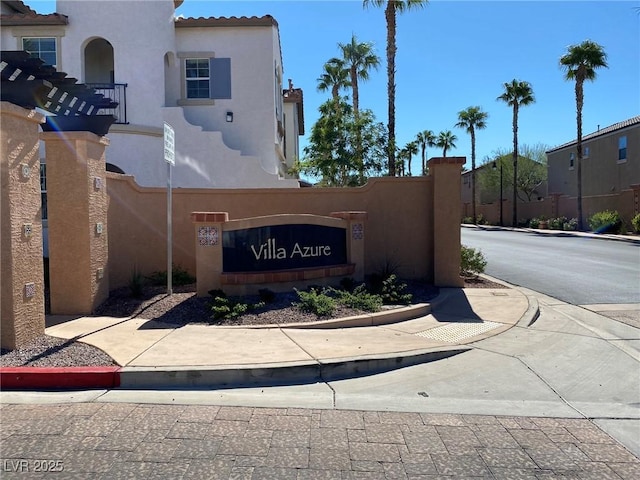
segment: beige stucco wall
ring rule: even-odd
[[[0,138],[0,210],[1,214],[0,243],[0,289],[1,347],[13,349],[44,333],[44,294],[40,184],[39,140],[38,135],[39,125],[44,119],[42,115],[3,101],[0,106],[1,121]],[[24,224],[31,224],[31,236],[25,235]]]
[[[364,211],[368,213],[364,260],[365,274],[391,269],[404,278],[420,278],[433,281],[434,264],[433,225],[434,219],[433,176],[407,178],[376,178],[359,188],[251,189],[173,189],[173,263],[195,273],[195,252],[194,229],[190,216],[191,212],[228,212],[229,220],[277,214],[308,214],[328,216],[333,212],[346,211]],[[107,173],[107,183],[110,200],[108,216],[109,230],[110,283],[113,288],[127,285],[134,269],[146,275],[156,271],[166,271],[166,188],[143,188],[135,184],[131,177]],[[451,250],[447,257],[459,259],[459,219],[456,214],[460,211],[460,164],[451,167],[452,175],[443,175],[443,180],[452,182],[449,186],[444,185],[440,192],[441,203],[437,204],[436,209],[446,209],[444,216],[453,220],[444,248]]]

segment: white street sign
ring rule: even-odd
[[[164,158],[166,162],[175,167],[175,138],[174,131],[172,126],[165,122],[164,125]]]

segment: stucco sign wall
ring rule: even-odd
[[[249,272],[318,267],[347,264],[346,229],[312,224],[289,224],[259,227],[223,232],[223,272]]]
[[[203,296],[213,289],[223,288],[229,294],[242,294],[255,293],[261,288],[270,288],[279,291],[289,290],[294,287],[302,288],[309,284],[327,284],[337,278],[350,276],[359,281],[364,281],[364,223],[367,217],[366,212],[347,211],[343,212],[333,212],[328,216],[305,214],[283,214],[234,220],[228,220],[228,212],[192,212],[191,216],[196,232],[196,270],[198,295]]]

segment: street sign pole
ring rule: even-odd
[[[174,131],[170,124],[164,122],[164,158],[167,164],[167,294],[172,295],[173,291],[172,286],[172,168],[175,164],[175,140]]]

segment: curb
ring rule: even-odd
[[[79,390],[90,389],[108,389],[120,386],[120,373],[121,367],[0,367],[0,389],[5,390],[75,389]]]
[[[580,238],[590,238],[594,239],[616,241],[636,244],[640,244],[640,239],[637,235],[631,236],[608,234],[603,234],[591,232],[585,232],[567,231],[543,229],[536,229],[520,227],[508,227],[488,225],[483,225],[461,224],[461,228],[501,231],[510,231],[524,233],[529,233],[552,236],[562,236],[566,237],[570,236]]]
[[[120,371],[120,388],[130,390],[137,390],[209,388],[213,389],[245,387],[261,387],[308,384],[341,380],[378,374],[414,365],[422,364],[451,357],[471,349],[455,345],[447,348],[388,354],[374,357],[358,357],[325,361],[288,364],[252,365],[214,367],[204,367],[196,366],[171,368],[125,367]]]

